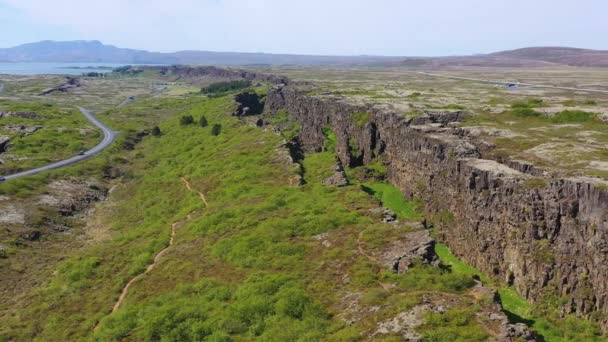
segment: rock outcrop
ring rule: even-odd
[[[30,112],[23,112],[8,111],[4,112],[0,112],[0,118],[5,118],[14,117],[30,119],[40,119],[43,117],[42,116],[36,113]]]
[[[221,81],[240,80],[245,80],[261,82],[266,82],[274,84],[287,84],[287,78],[270,74],[266,74],[234,69],[219,68],[211,66],[194,66],[175,65],[171,66],[147,66],[142,69],[146,70],[158,72],[163,76],[176,80],[197,81],[200,83],[208,83]]]
[[[336,152],[342,164],[354,166],[367,163],[379,157],[386,161],[389,181],[400,188],[407,197],[415,197],[424,201],[426,213],[433,223],[439,240],[445,242],[458,256],[485,272],[505,280],[531,301],[539,300],[548,292],[567,298],[562,307],[563,312],[586,316],[595,310],[608,314],[608,182],[593,178],[551,179],[543,177],[544,172],[532,166],[509,160],[492,160],[489,153],[494,147],[469,134],[465,129],[454,127],[449,123],[463,119],[463,112],[432,113],[420,118],[409,119],[396,114],[365,106],[357,106],[334,100],[309,96],[291,86],[275,86],[266,97],[266,111],[271,114],[283,109],[302,126],[298,138],[305,151],[322,151],[325,136],[322,130],[329,126],[337,137]],[[365,122],[352,118],[355,113],[367,112],[369,119]]]
[[[65,83],[61,85],[51,88],[45,90],[39,95],[47,95],[54,92],[66,92],[70,90],[71,89],[76,88],[81,86],[81,83],[80,79],[68,76]]]
[[[10,141],[10,138],[5,136],[0,136],[0,154],[6,152],[6,150],[7,146]]]

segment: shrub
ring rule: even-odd
[[[578,110],[565,110],[558,113],[550,118],[551,121],[557,123],[578,123],[590,121],[596,118],[596,113],[592,113]]]
[[[530,98],[525,101],[518,101],[512,104],[510,107],[514,109],[519,108],[533,108],[540,107],[544,105],[544,101],[541,99]]]
[[[180,119],[180,124],[183,125],[189,125],[194,123],[194,120],[192,116],[190,115],[185,115],[187,116],[182,116]]]
[[[201,117],[199,121],[199,125],[202,127],[206,127],[208,126],[208,122],[205,116],[204,115],[202,116]]]
[[[162,133],[159,127],[157,126],[156,126],[152,129],[151,134],[154,136],[160,136]]]
[[[324,150],[330,152],[335,152],[337,142],[337,138],[331,127],[327,126],[322,129],[323,134],[325,138],[324,145]]]
[[[211,134],[214,136],[218,136],[221,132],[221,124],[214,124],[212,127]]]
[[[531,108],[527,107],[516,107],[512,109],[512,113],[516,116],[523,117],[538,117],[542,115],[542,113],[536,111]]]
[[[355,123],[357,127],[361,128],[363,127],[370,121],[371,115],[369,112],[357,112],[352,114],[351,118]]]

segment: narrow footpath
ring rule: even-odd
[[[171,225],[171,235],[168,246],[155,255],[152,263],[148,265],[144,272],[139,274],[134,277],[124,286],[118,299],[114,305],[110,314],[116,312],[124,301],[132,285],[154,269],[160,261],[167,253],[170,248],[174,245],[177,228],[183,223],[183,219],[179,221],[175,222]],[[208,207],[208,203],[203,193],[195,190],[191,187],[191,184],[182,176],[181,179],[188,191],[197,193],[202,202]],[[191,214],[187,214],[186,220],[190,220],[192,218]],[[99,321],[93,330],[97,331],[99,327]]]

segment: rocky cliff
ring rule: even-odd
[[[331,128],[337,137],[337,154],[344,165],[358,166],[379,158],[387,164],[390,182],[399,187],[407,197],[421,199],[439,239],[449,245],[454,253],[484,272],[503,279],[531,301],[538,301],[552,295],[562,297],[561,312],[587,316],[596,311],[608,316],[608,182],[591,178],[561,179],[549,178],[542,170],[516,161],[488,159],[493,146],[475,138],[451,123],[462,119],[463,113],[435,113],[412,119],[368,107],[351,105],[335,100],[309,96],[292,86],[275,86],[266,97],[266,111],[271,114],[283,110],[302,127],[297,139],[306,151],[321,150],[325,139],[324,128]]]

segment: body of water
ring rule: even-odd
[[[83,73],[94,72],[109,72],[114,68],[126,65],[139,65],[137,64],[109,63],[0,63],[0,74],[26,75],[49,74],[79,75]]]

